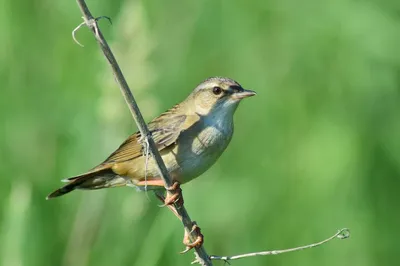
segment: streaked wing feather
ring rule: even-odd
[[[160,117],[156,119],[149,123],[148,127],[152,134],[155,143],[159,151],[169,146],[175,142],[184,128],[186,117],[185,115],[171,115],[171,117],[166,118],[164,115],[164,119],[168,119],[168,124],[161,127],[160,122]],[[143,154],[143,148],[141,142],[141,135],[139,131],[129,137],[117,150],[108,157],[102,165],[112,163],[119,162],[123,162],[129,160],[135,159]]]
[[[142,147],[139,141],[141,136],[140,132],[138,132],[132,135],[120,145],[118,149],[114,152],[106,159],[104,163],[119,162],[124,161],[135,158],[142,155]]]
[[[153,138],[156,144],[158,149],[160,150],[172,144],[176,141],[180,134],[183,129],[183,125],[186,119],[186,115],[178,115],[180,116],[175,116],[170,118],[168,121],[168,125],[162,128],[160,128],[156,126],[156,129],[152,130],[151,130]]]

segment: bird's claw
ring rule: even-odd
[[[204,241],[204,237],[199,226],[197,226],[196,222],[193,221],[193,224],[192,229],[188,234],[185,230],[184,240],[183,238],[183,243],[186,247],[184,251],[183,251],[179,253],[184,254],[191,250],[191,249],[196,248],[202,246],[202,245]],[[190,240],[190,235],[194,232],[196,232],[196,238],[192,243]]]
[[[174,184],[166,189],[167,190],[167,194],[164,200],[164,204],[159,207],[163,207],[171,205],[176,204],[177,204],[179,208],[182,204],[183,206],[184,202],[182,195],[182,190],[180,187],[180,183],[178,182],[174,182]]]

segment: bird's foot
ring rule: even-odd
[[[174,182],[174,184],[166,189],[167,191],[167,193],[164,201],[164,205],[161,206],[167,206],[171,205],[176,204],[178,208],[182,206],[183,206],[184,202],[182,194],[182,190],[180,187],[180,183],[178,182]]]
[[[183,238],[183,243],[186,247],[186,249],[179,253],[183,254],[189,251],[194,248],[196,248],[202,246],[204,241],[204,237],[199,226],[197,225],[195,221],[193,221],[193,224],[192,229],[189,233],[185,231],[184,240]],[[194,232],[196,232],[196,238],[192,243],[190,240],[190,235]]]

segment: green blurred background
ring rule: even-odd
[[[237,79],[244,87],[258,91],[258,96],[242,102],[235,116],[235,135],[228,149],[212,169],[184,187],[186,207],[205,235],[205,247],[210,254],[229,255],[247,252],[287,248],[318,241],[333,234],[342,227],[350,227],[353,236],[347,241],[336,240],[318,248],[284,255],[252,258],[233,262],[233,265],[398,265],[398,248],[400,216],[400,1],[344,0],[328,1],[308,0],[228,1],[205,0],[195,1],[121,1],[89,0],[88,4],[93,14],[110,16],[115,23],[99,22],[148,121],[186,97],[196,85],[207,77],[219,75]],[[151,193],[138,193],[132,187],[86,192],[79,191],[47,202],[44,196],[61,185],[60,179],[84,172],[103,160],[136,128],[107,64],[90,31],[84,28],[76,36],[86,47],[80,48],[71,38],[71,30],[82,21],[75,1],[44,1],[0,0],[0,264],[13,266],[38,265],[86,266],[127,265],[188,265],[194,258],[192,254],[180,255],[183,227],[168,210],[157,207],[158,203]]]

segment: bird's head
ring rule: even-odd
[[[199,84],[187,99],[194,109],[196,113],[206,116],[211,114],[211,113],[219,115],[233,115],[240,101],[245,98],[256,95],[254,91],[243,89],[239,83],[231,79],[222,77],[212,77]]]

